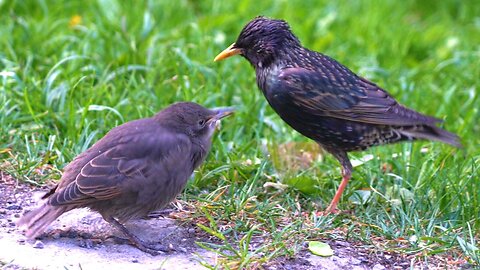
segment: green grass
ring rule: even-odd
[[[363,242],[373,248],[415,255],[416,260],[428,264],[435,253],[476,264],[480,263],[479,240],[480,218],[480,121],[480,6],[474,1],[315,1],[208,1],[0,1],[0,169],[23,181],[40,184],[49,179],[58,179],[62,168],[75,156],[90,146],[111,128],[126,121],[149,116],[171,103],[183,100],[195,101],[208,107],[233,105],[238,107],[238,113],[223,123],[206,164],[198,170],[182,197],[197,208],[193,221],[220,240],[219,244],[200,244],[221,254],[220,266],[228,268],[259,266],[278,256],[294,256],[307,239],[345,239]],[[445,128],[460,135],[465,148],[460,151],[439,143],[423,142],[385,146],[350,155],[357,160],[371,153],[374,158],[357,167],[339,207],[350,212],[334,217],[317,217],[314,212],[324,209],[333,196],[340,179],[339,164],[330,156],[320,155],[308,141],[283,123],[267,104],[255,83],[254,71],[244,59],[237,57],[218,63],[213,63],[214,56],[234,40],[245,23],[259,14],[287,20],[305,46],[332,56],[355,71],[384,87],[402,103],[422,112],[445,119]],[[304,162],[279,150],[289,142],[311,154]],[[275,188],[264,188],[266,182],[289,184]],[[82,21],[75,25],[70,22],[77,15]],[[290,154],[298,157],[300,149]]]

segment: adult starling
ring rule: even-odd
[[[211,147],[212,135],[219,120],[233,112],[232,108],[207,109],[195,103],[183,102],[171,105],[152,117],[129,122],[114,128],[90,148],[78,156],[66,166],[60,182],[43,197],[45,201],[39,208],[27,213],[19,220],[18,225],[26,227],[26,237],[33,238],[41,234],[47,226],[64,213],[73,209],[87,207],[100,213],[105,220],[126,235],[133,245],[145,252],[156,254],[165,248],[156,248],[144,243],[125,228],[122,224],[128,220],[145,216],[152,211],[164,207],[181,192],[193,171],[203,162]]]
[[[271,106],[282,119],[293,128],[305,136],[314,140],[339,161],[342,167],[342,181],[326,212],[335,212],[339,199],[351,176],[352,167],[347,152],[365,149],[372,146],[404,141],[410,141],[419,139],[436,140],[459,147],[459,137],[435,126],[442,120],[418,113],[401,105],[383,89],[368,80],[357,75],[347,68],[330,57],[303,47],[297,37],[293,34],[285,21],[256,17],[243,28],[235,43],[217,55],[214,62],[239,54],[246,58],[255,69],[257,84]]]

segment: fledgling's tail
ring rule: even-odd
[[[433,140],[443,142],[462,149],[462,145],[460,139],[456,134],[452,133],[438,127],[431,125],[423,125],[421,126],[414,126],[410,128],[405,128],[400,131],[402,134],[415,139],[420,139]]]
[[[45,203],[38,208],[24,214],[17,223],[18,228],[26,228],[25,236],[32,239],[38,236],[54,221],[61,215],[66,212],[70,210],[70,208],[63,206],[52,206]]]

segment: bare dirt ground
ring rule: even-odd
[[[7,174],[0,172],[0,269],[100,269],[104,268],[109,269],[205,269],[203,264],[214,265],[217,258],[215,253],[207,251],[196,245],[196,241],[211,241],[194,225],[181,223],[168,217],[161,217],[132,221],[126,224],[129,229],[143,240],[165,244],[176,249],[170,253],[154,256],[144,253],[132,246],[118,242],[118,237],[124,237],[102,219],[100,215],[85,209],[74,210],[63,215],[54,222],[40,240],[27,240],[15,226],[15,222],[21,215],[24,210],[34,207],[46,189],[19,183]],[[312,255],[305,248],[294,258],[279,258],[261,268],[270,270],[285,269],[377,269],[409,269],[411,261],[394,254],[375,253],[348,242],[338,241],[331,241],[330,244],[336,255],[326,258]]]

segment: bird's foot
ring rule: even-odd
[[[327,208],[326,210],[322,211],[317,211],[313,214],[318,217],[322,216],[337,215],[342,213],[343,211],[340,210],[336,208],[334,209]]]
[[[136,247],[140,250],[144,252],[148,253],[154,256],[158,255],[175,250],[171,244],[167,247],[163,246],[159,243],[145,243],[136,236],[129,231],[125,226],[120,223],[114,218],[110,216],[107,216],[103,218],[112,225],[124,233],[124,234],[128,239],[128,244],[134,245]],[[121,238],[114,236],[112,237],[117,240]]]
[[[315,214],[317,217],[322,216],[336,215],[340,213],[341,212],[337,210],[333,211],[326,210],[322,211],[317,211]]]
[[[310,219],[308,218],[318,217],[322,217],[333,216],[342,213],[342,211],[336,210],[332,212],[333,211],[329,211],[325,210],[323,211],[303,212],[302,215],[305,218]]]
[[[172,245],[166,246],[159,243],[142,243],[144,242],[134,243],[132,241],[131,245],[132,244],[140,250],[144,252],[152,255],[155,256],[171,252],[175,250]]]
[[[327,215],[334,214],[334,215],[342,213],[341,212],[341,211],[335,207],[336,208],[332,208],[328,207],[326,210],[322,211],[325,214],[323,215]]]
[[[132,245],[136,247],[140,250],[147,253],[152,255],[155,256],[171,252],[176,250],[171,244],[167,246],[154,242],[149,242],[147,243],[142,241],[138,239],[132,240],[133,239],[128,239],[116,236],[110,236],[109,238],[113,239],[114,243],[119,244],[125,244]]]
[[[149,218],[154,218],[165,217],[169,215],[170,214],[176,210],[170,208],[166,209],[158,210],[150,212],[147,216]]]

